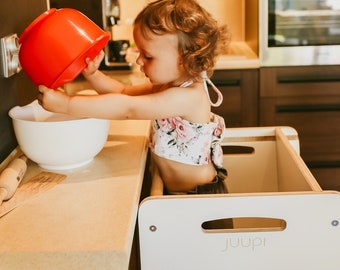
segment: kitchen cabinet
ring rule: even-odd
[[[301,155],[305,162],[320,184],[323,189],[331,189],[340,190],[340,75],[340,66],[307,66],[303,67],[276,67],[260,68],[260,77],[259,123],[261,126],[276,125],[286,125],[294,127],[298,132],[300,140],[301,151]]]
[[[258,112],[257,114],[258,102],[258,69],[241,69],[237,70],[215,70],[215,71],[211,79],[218,89],[220,90],[224,97],[223,102],[220,107],[212,107],[212,111],[225,119],[226,125],[228,127],[236,127],[257,126]],[[213,101],[216,100],[213,92],[210,88],[210,95]]]

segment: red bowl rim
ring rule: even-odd
[[[44,20],[52,14],[56,12],[58,10],[55,8],[51,8],[43,13],[35,19],[29,25],[24,31],[21,35],[18,40],[18,43],[21,44],[24,39],[25,39],[28,34],[34,27]]]

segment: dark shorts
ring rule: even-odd
[[[215,177],[212,182],[202,185],[198,185],[194,190],[181,194],[188,194],[186,195],[197,194],[224,194],[228,193],[228,190],[225,181],[227,177],[227,170],[223,168],[216,168],[217,174]],[[202,223],[202,227],[206,230],[212,230],[216,229],[220,230],[227,229],[233,229],[233,222],[232,218],[226,218],[222,219],[212,220],[204,223],[204,227]],[[165,195],[170,195],[172,194],[167,193],[165,189]],[[173,192],[172,195],[175,195]]]
[[[217,173],[214,179],[209,183],[203,185],[199,185],[193,190],[186,192],[173,193],[169,192],[165,189],[164,191],[164,195],[182,195],[189,194],[187,195],[194,194],[223,194],[228,193],[227,186],[226,188],[225,180],[227,177],[227,170],[221,167],[219,168],[215,168]]]
[[[228,193],[227,186],[226,188],[225,180],[227,177],[227,170],[223,168],[216,168],[217,174],[213,180],[212,182],[203,185],[199,185],[195,188],[196,189],[187,193],[189,194],[221,194]]]

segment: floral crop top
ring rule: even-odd
[[[221,146],[221,142],[224,138],[225,126],[224,119],[216,114],[211,113],[211,118],[209,123],[192,123],[180,117],[173,117],[165,119],[155,120],[152,123],[152,135],[151,137],[150,148],[152,152],[161,157],[183,163],[193,165],[204,165],[213,162],[218,167],[222,167],[223,158],[223,154]],[[218,102],[220,105],[222,96],[218,89],[214,86],[218,93],[219,98]],[[206,82],[213,83],[208,79],[203,77],[205,80],[205,86],[207,94],[209,95],[207,89]],[[188,82],[180,86],[184,87],[189,86],[192,82]]]

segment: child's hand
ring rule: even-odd
[[[85,77],[90,76],[95,73],[98,69],[102,60],[103,60],[105,55],[104,52],[105,51],[102,51],[92,60],[89,58],[86,59],[87,66],[82,72]]]
[[[39,86],[38,91],[39,89],[38,100],[39,104],[49,111],[61,113],[68,113],[68,106],[70,98],[70,97],[63,92],[58,90],[54,90],[46,87],[47,86]]]

